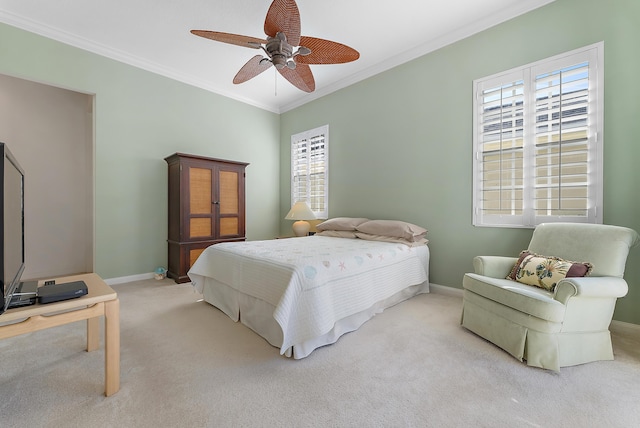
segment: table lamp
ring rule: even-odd
[[[293,205],[291,209],[285,217],[285,219],[290,220],[296,220],[293,224],[293,229],[295,236],[307,236],[310,229],[310,224],[305,220],[312,220],[316,219],[314,214],[309,207],[306,202],[302,201],[298,201]]]

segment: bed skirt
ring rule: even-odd
[[[264,301],[236,290],[207,276],[204,280],[203,296],[205,301],[218,308],[234,321],[239,321],[267,340],[273,346],[280,348],[283,342],[283,331],[273,316],[275,310],[274,306]],[[342,319],[336,323],[330,331],[322,335],[294,345],[281,351],[283,355],[297,359],[305,358],[314,350],[322,346],[335,343],[342,335],[356,330],[368,320],[385,309],[410,298],[416,295],[429,292],[429,283],[427,279],[424,283],[408,287],[362,311]]]

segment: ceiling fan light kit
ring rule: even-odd
[[[233,83],[237,84],[245,82],[258,75],[272,66],[287,80],[299,89],[306,92],[313,92],[315,88],[315,81],[309,65],[314,64],[339,64],[353,61],[359,59],[359,52],[343,44],[323,39],[301,36],[301,28],[299,10],[294,0],[274,0],[269,8],[263,29],[268,38],[264,39],[241,35],[205,30],[191,30],[191,34],[221,42],[256,49],[262,49],[267,56],[257,55],[252,58],[241,68],[233,79]]]

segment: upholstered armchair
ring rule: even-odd
[[[521,361],[525,359],[528,365],[559,371],[561,367],[601,360],[613,360],[613,353],[609,329],[617,298],[627,295],[628,287],[623,275],[629,249],[637,243],[639,236],[634,230],[618,226],[569,223],[548,223],[537,226],[527,250],[535,255],[546,256],[555,264],[555,257],[590,268],[558,280],[550,290],[542,288],[542,281],[538,286],[525,284],[528,275],[534,276],[531,270],[519,270],[525,263],[524,257],[478,256],[473,261],[475,273],[466,273],[463,279],[463,295],[462,326],[503,349]],[[543,263],[537,263],[538,272],[541,276],[555,274]],[[562,274],[567,270],[565,264]],[[506,279],[514,276],[516,280]]]

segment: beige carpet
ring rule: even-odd
[[[458,427],[631,427],[640,425],[640,338],[636,330],[619,328],[614,335],[615,360],[567,368],[558,373],[528,367],[459,326],[461,299],[440,294],[422,295],[390,308],[335,344],[315,351],[309,358],[295,361],[282,357],[274,347],[239,323],[234,323],[215,308],[199,300],[190,285],[151,280],[114,286],[121,299],[121,391],[109,398],[103,397],[104,351],[85,353],[85,322],[0,341],[0,427]]]

